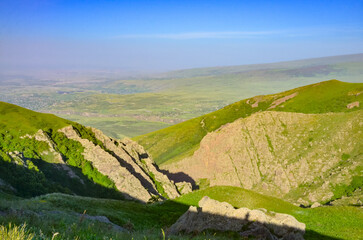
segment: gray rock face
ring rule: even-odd
[[[185,181],[181,182],[175,183],[180,194],[182,195],[192,192],[192,184],[190,182],[186,182]]]
[[[176,186],[165,174],[161,173],[149,155],[142,146],[135,142],[130,139],[126,138],[122,140],[115,140],[110,138],[103,134],[100,130],[92,128],[92,130],[97,138],[102,141],[105,147],[113,152],[123,160],[130,166],[134,169],[135,173],[140,175],[144,179],[150,183],[153,187],[153,188],[157,190],[156,184],[159,184],[163,189],[165,193],[168,197],[172,199],[180,196]]]
[[[317,202],[316,202],[312,204],[311,207],[312,208],[322,207],[321,206],[321,204]]]
[[[41,154],[46,155],[52,154],[52,162],[55,163],[59,164],[60,165],[56,165],[66,171],[71,178],[75,178],[79,180],[82,184],[84,184],[83,180],[78,177],[72,170],[64,161],[60,153],[55,150],[55,145],[53,141],[52,141],[40,128],[34,136],[33,136],[37,141],[42,141],[47,143],[49,147],[49,152],[44,152]],[[29,136],[28,134],[28,137],[32,138],[32,136]]]
[[[95,134],[96,138],[102,142],[107,151],[87,139],[81,138],[71,125],[58,131],[64,133],[67,138],[77,141],[84,147],[83,155],[85,159],[91,162],[94,167],[96,167],[99,172],[108,177],[113,181],[120,192],[125,193],[125,198],[136,199],[146,203],[155,196],[174,198],[179,196],[176,186],[168,177],[159,171],[153,161],[142,147],[136,143],[128,139],[121,141],[112,139],[103,134],[100,130],[95,129],[91,129]]]
[[[93,216],[85,214],[80,214],[78,215],[82,218],[88,219],[92,221],[96,221],[104,223],[109,225],[112,226],[113,230],[117,231],[121,231],[122,232],[127,231],[127,230],[120,226],[113,223],[105,216]]]
[[[15,193],[17,190],[8,183],[2,179],[0,177],[0,189],[3,189],[11,191]],[[1,216],[1,212],[0,214]]]
[[[303,235],[305,232],[305,224],[298,221],[291,215],[264,211],[260,210],[251,210],[247,208],[242,208],[236,209],[231,205],[229,203],[216,201],[206,196],[199,201],[199,208],[191,206],[188,211],[179,218],[176,223],[171,226],[168,233],[172,235],[182,232],[187,233],[192,233],[201,232],[205,230],[230,231],[235,231],[240,233],[244,237],[254,237],[258,239],[303,239]]]
[[[328,202],[333,196],[334,186],[342,184],[349,185],[352,179],[352,172],[363,163],[361,155],[363,147],[362,140],[363,110],[346,113],[309,114],[298,113],[266,111],[254,114],[246,118],[241,118],[207,134],[200,143],[199,149],[194,152],[192,156],[185,157],[179,161],[167,162],[160,166],[172,174],[181,171],[197,182],[203,179],[209,180],[211,186],[225,185],[230,186],[236,186],[279,198],[283,197],[288,201],[309,206],[315,202]],[[297,194],[287,194],[297,189],[304,189]],[[342,154],[350,155],[349,159],[342,161]],[[339,163],[344,163],[344,167],[340,167]]]

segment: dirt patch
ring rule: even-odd
[[[253,108],[259,107],[258,106],[259,102],[260,102],[264,99],[263,96],[257,96],[251,99],[252,100],[255,102],[250,106]],[[251,101],[248,101],[248,105],[250,102]]]
[[[353,91],[355,92],[350,92],[349,91],[348,96],[359,96],[362,92],[363,91],[359,92]]]
[[[297,92],[294,93],[289,95],[281,98],[274,101],[268,109],[272,109],[285,102],[290,99],[294,97],[299,93]]]

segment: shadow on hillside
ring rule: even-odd
[[[202,212],[201,208],[197,208],[197,212],[193,211],[185,213],[176,223],[176,226],[180,222],[179,227],[171,226],[166,230],[167,238],[173,239],[173,236],[185,236],[189,239],[202,235],[208,234],[214,236],[222,236],[227,238],[225,239],[258,239],[275,240],[279,239],[288,240],[313,239],[320,240],[339,240],[342,238],[333,237],[321,234],[313,230],[309,230],[301,231],[300,229],[279,224],[269,223],[252,219],[248,213],[244,218],[228,217],[224,215],[219,215],[206,212]]]
[[[89,232],[93,229],[97,229],[97,233],[102,235],[98,237],[94,236],[93,239],[104,239],[108,235],[117,232],[129,231],[131,237],[138,236],[132,239],[145,239],[139,236],[145,234],[152,233],[147,239],[192,239],[196,238],[201,239],[202,235],[209,239],[267,239],[275,240],[279,239],[292,240],[297,240],[302,239],[298,233],[297,229],[287,227],[273,224],[266,224],[256,221],[251,221],[249,215],[245,218],[234,218],[208,213],[204,213],[202,219],[185,225],[187,229],[191,226],[198,226],[201,230],[192,229],[189,231],[185,229],[177,233],[170,234],[171,227],[186,210],[189,206],[171,201],[167,204],[156,204],[150,205],[138,203],[141,207],[136,207],[134,215],[133,212],[136,205],[130,205],[130,208],[114,209],[108,209],[109,205],[105,203],[106,199],[85,198],[61,196],[49,195],[45,195],[41,200],[51,203],[55,208],[49,211],[49,207],[42,210],[42,205],[40,201],[36,207],[19,202],[19,206],[15,207],[18,201],[12,201],[12,209],[0,211],[0,224],[8,225],[10,222],[19,224],[26,223],[28,227],[40,228],[44,227],[53,229],[52,231],[60,232],[63,237],[67,238],[67,230],[60,228],[63,226],[58,224],[52,225],[57,221],[61,221],[68,222],[69,225],[76,224],[80,232],[85,231]],[[338,240],[340,239],[324,235],[312,230],[306,230],[305,234],[303,235],[304,239],[329,240]],[[164,229],[166,233],[166,238],[154,233],[159,231],[159,229]],[[118,203],[121,205],[127,205],[129,201],[125,200]],[[188,219],[194,219],[199,218],[196,216],[192,216]],[[82,214],[83,210],[87,210],[87,215]],[[82,226],[80,224],[81,219],[84,219]],[[35,207],[39,212],[34,212]],[[103,212],[101,217],[98,213]],[[115,239],[126,239],[124,238],[112,238]],[[49,196],[52,200],[47,200]],[[145,210],[140,212],[140,208]],[[102,233],[100,227],[104,229]],[[115,202],[111,205],[115,206]]]
[[[12,163],[6,162],[0,159],[0,178],[4,180],[18,191],[14,194],[24,197],[32,197],[55,192],[70,194],[76,194],[81,196],[116,199],[120,200],[125,199],[130,199],[131,197],[124,193],[94,183],[83,175],[80,169],[70,167],[84,181],[83,185],[79,180],[69,177],[67,172],[61,168],[60,164],[47,163],[41,160],[31,159],[34,163],[42,172],[36,170],[35,168],[31,169]],[[170,228],[190,206],[173,201],[167,201],[163,204],[143,204],[137,205],[145,211],[135,211],[135,218],[125,219],[120,219],[125,216],[133,216],[134,209],[131,207],[127,210],[123,209],[117,211],[128,211],[128,214],[115,214],[115,211],[107,212],[104,203],[105,199],[92,199],[92,201],[100,201],[96,206],[92,204],[92,208],[94,207],[101,208],[105,207],[105,211],[96,209],[92,211],[87,200],[81,201],[74,199],[67,203],[63,198],[55,206],[60,209],[64,206],[71,209],[76,213],[81,214],[80,210],[87,210],[88,214],[93,215],[97,212],[102,212],[112,223],[120,225],[126,221],[135,221],[135,229],[146,229],[143,225],[137,226],[137,224],[144,224],[152,228],[165,229]],[[250,221],[249,216],[243,219],[233,218],[208,213],[204,213],[202,220],[198,222],[199,225],[213,226],[213,230],[207,228],[200,232],[194,230],[190,233],[181,233],[188,239],[203,233],[205,231],[212,234],[216,233],[217,236],[225,236],[229,239],[243,239],[239,232],[231,231],[223,232],[224,226],[228,225],[235,226],[244,236],[248,237],[248,233],[254,235],[269,234],[262,228],[256,227],[256,221]],[[31,211],[21,211],[18,213],[15,211],[10,212],[1,212],[2,223],[10,216],[8,219],[19,218],[19,221],[27,221],[34,218],[40,218],[38,222],[45,221],[48,216],[46,211],[41,214],[35,213]],[[328,239],[335,240],[340,239],[323,235],[311,230],[307,230],[304,236],[305,239]],[[272,233],[282,232],[288,232],[292,229],[282,226],[270,224],[266,227]],[[142,214],[146,214],[145,221],[153,221],[152,223],[146,222],[140,223],[140,218],[144,218]],[[27,216],[27,214],[36,214],[33,216]],[[170,239],[173,239],[173,235],[169,235]],[[261,239],[275,239],[267,237]],[[121,205],[130,201],[124,202],[120,202]],[[191,226],[197,225],[192,222]],[[28,205],[23,205],[24,209]],[[288,239],[297,239],[295,238],[285,238]]]
[[[183,172],[172,173],[167,170],[159,169],[162,173],[168,176],[168,178],[172,180],[176,183],[185,181],[191,183],[192,185],[193,190],[198,189],[198,185],[197,187],[196,183],[193,178],[192,178],[187,174]]]
[[[33,197],[49,193],[57,192],[91,197],[117,199],[121,200],[124,199],[134,199],[126,193],[122,193],[113,188],[108,188],[100,184],[95,183],[85,175],[83,174],[81,169],[67,165],[66,166],[76,174],[76,177],[71,177],[68,171],[63,168],[61,164],[49,163],[45,161],[37,159],[30,159],[34,166],[27,167],[5,161],[0,158],[0,178],[4,180],[13,187],[16,191],[11,192],[10,188],[2,190],[6,191],[22,197]]]
[[[148,180],[143,177],[140,173],[136,172],[136,171],[132,165],[128,163],[127,162],[112,151],[109,150],[108,152],[115,158],[117,159],[121,166],[125,168],[140,181],[141,185],[151,193],[155,195],[160,195],[158,196],[162,197],[159,193]],[[128,151],[124,151],[132,160],[137,166],[138,164],[135,158],[128,153]],[[143,170],[145,169],[140,168],[147,176],[149,174]],[[140,160],[141,158],[143,156],[140,156]],[[153,181],[153,179],[149,179],[152,181]]]

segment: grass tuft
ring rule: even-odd
[[[26,229],[26,225],[25,223],[19,226],[9,223],[8,226],[5,226],[1,225],[0,228],[0,239],[5,240],[31,240],[34,238],[35,234]]]

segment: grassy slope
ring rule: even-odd
[[[0,129],[5,129],[8,131],[18,131],[17,134],[33,134],[40,129],[52,128],[52,129],[56,130],[71,124],[71,122],[67,120],[58,117],[52,114],[45,114],[32,111],[15,105],[3,102],[0,102]]]
[[[306,230],[311,230],[326,236],[334,237],[342,239],[362,239],[363,233],[363,228],[361,227],[363,223],[363,212],[362,208],[354,207],[333,207],[329,206],[312,209],[308,208],[306,209],[298,207],[279,199],[262,195],[251,191],[236,187],[216,186],[185,195],[176,200],[178,202],[184,204],[197,206],[200,199],[204,196],[208,196],[219,201],[225,201],[230,203],[235,207],[246,207],[251,209],[264,208],[270,211],[291,214],[298,220],[306,224]],[[307,231],[305,238],[308,239],[315,239],[312,233]]]
[[[335,80],[331,80],[298,88],[281,93],[270,95],[262,96],[257,108],[253,108],[247,102],[248,99],[243,100],[227,106],[219,110],[184,122],[173,126],[134,138],[149,151],[153,157],[157,164],[161,164],[167,161],[175,161],[185,156],[191,155],[198,147],[201,140],[207,133],[215,130],[224,124],[232,122],[239,118],[245,118],[256,112],[267,110],[271,103],[276,99],[298,92],[298,95],[284,104],[284,108],[280,106],[272,110],[308,113],[317,113],[336,112],[353,111],[358,109],[362,109],[362,103],[359,108],[355,108],[350,110],[346,108],[346,104],[356,101],[362,101],[363,93],[358,96],[353,94],[363,91],[363,83],[346,83]],[[253,103],[253,99],[249,99]]]
[[[51,237],[54,232],[60,232],[59,239],[68,237],[72,239],[76,236],[87,239],[100,239],[106,237],[117,239],[160,239],[160,228],[165,229],[175,222],[191,205],[197,206],[200,199],[204,196],[208,196],[219,201],[225,201],[230,203],[235,207],[247,207],[251,209],[262,208],[272,211],[294,215],[300,221],[305,223],[307,231],[304,239],[319,239],[323,236],[334,237],[341,239],[360,239],[363,233],[361,226],[363,222],[363,210],[356,207],[324,207],[312,209],[302,209],[276,198],[266,196],[236,187],[218,186],[190,193],[172,201],[168,201],[161,204],[144,205],[135,202],[81,197],[61,194],[51,194],[29,199],[10,198],[8,196],[4,199],[0,191],[0,211],[8,211],[12,208],[13,214],[9,216],[0,216],[0,225],[6,225],[10,221],[18,225],[26,221],[32,232],[38,233],[41,228],[45,236]],[[99,216],[106,216],[114,223],[134,231],[130,234],[116,234],[108,227],[100,223],[80,222],[80,217],[73,213],[82,214],[86,209],[88,215]],[[192,239],[218,239],[219,232],[216,237],[212,236],[200,236]],[[42,213],[35,218],[31,212]],[[191,239],[187,236],[173,239]],[[317,237],[316,233],[322,234]]]
[[[115,198],[123,198],[122,194],[116,190],[113,182],[93,167],[92,163],[84,159],[83,154],[83,148],[80,143],[66,138],[64,134],[57,132],[60,128],[71,125],[80,133],[81,137],[92,141],[97,145],[103,147],[102,143],[96,140],[93,132],[79,124],[68,120],[63,119],[51,114],[45,114],[36,112],[8,103],[0,102],[0,178],[15,188],[17,195],[28,197],[52,192],[75,193],[80,195]],[[42,141],[38,141],[33,138],[23,137],[27,134],[33,135],[40,129],[42,129],[55,145],[55,150],[62,154],[63,159],[76,175],[85,183],[81,184],[77,178],[70,177],[69,173],[62,168],[60,163],[56,161],[53,153],[49,153],[49,148],[48,144]],[[22,156],[21,160],[15,157],[9,153],[20,152]]]
[[[21,225],[26,221],[29,231],[36,234],[37,239],[51,239],[54,232],[60,233],[55,239],[142,239],[161,239],[161,228],[165,229],[176,221],[188,208],[188,206],[169,201],[162,204],[147,205],[129,201],[121,201],[106,199],[89,198],[83,197],[60,194],[50,194],[30,199],[12,199],[4,200],[0,191],[0,212],[4,212],[13,211],[9,216],[0,215],[0,225],[7,226],[10,222],[17,225]],[[85,210],[88,215],[97,216],[105,216],[112,222],[132,232],[126,233],[114,231],[109,225],[84,219],[80,216]],[[172,239],[189,239],[189,237],[178,237]],[[205,239],[205,236],[200,236],[195,239]],[[212,236],[210,239],[224,239]]]

